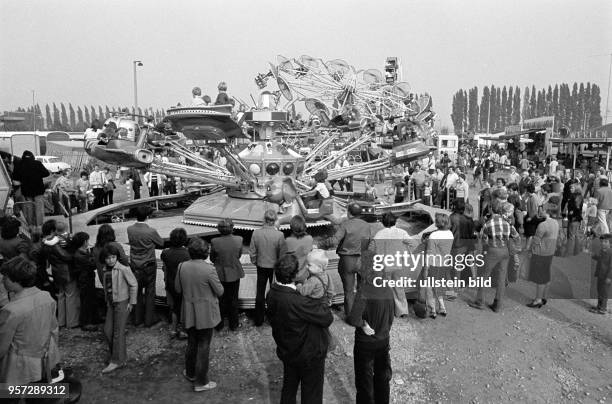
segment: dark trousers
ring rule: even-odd
[[[158,196],[159,194],[159,190],[158,183],[153,181],[149,190],[149,196]]]
[[[259,326],[263,324],[265,315],[265,297],[266,287],[268,283],[272,284],[273,276],[273,268],[265,268],[257,266],[257,287],[256,292],[255,315],[255,325]]]
[[[602,310],[607,310],[607,303],[610,290],[610,285],[605,283],[605,278],[601,279],[602,278],[597,278],[598,303],[597,307]]]
[[[156,322],[155,315],[155,298],[156,276],[157,269],[156,262],[153,261],[142,266],[133,266],[133,270],[138,283],[137,303],[134,313],[134,325],[138,325],[142,324],[144,319],[144,325],[148,327],[152,325]]]
[[[323,358],[312,360],[306,364],[295,365],[283,362],[283,383],[280,404],[291,404],[296,403],[296,396],[298,388],[301,383],[301,403],[315,404],[323,402],[324,371],[325,369],[325,356]]]
[[[185,354],[185,363],[186,373],[189,378],[195,378],[195,384],[201,386],[209,383],[208,375],[209,361],[210,345],[214,329],[210,328],[197,330],[194,326],[187,330],[188,337],[187,346]]]
[[[222,320],[217,329],[222,329],[224,324],[223,318],[228,317],[229,321],[229,326],[231,330],[235,330],[239,324],[238,314],[239,308],[238,294],[240,285],[240,280],[232,282],[222,282],[224,292],[220,299],[220,308]]]
[[[356,255],[340,255],[338,266],[339,275],[340,275],[343,286],[344,296],[344,305],[345,315],[348,316],[351,312],[355,296],[356,277],[358,277],[357,273],[359,269],[358,267],[360,260],[359,261],[360,256]]]
[[[140,194],[140,190],[141,186],[139,185],[135,185],[135,183],[132,187],[134,195],[134,200],[140,199],[141,195]]]
[[[82,284],[80,287],[80,299],[81,303],[80,318],[80,325],[83,326],[97,324],[100,322],[98,312],[96,291],[95,284],[92,278],[91,281],[86,283],[88,285]]]
[[[105,192],[103,188],[94,188],[93,191],[94,196],[93,209],[96,209],[102,207],[103,205],[104,194]]]
[[[114,204],[113,203],[114,190],[106,190],[104,196],[104,205]]]
[[[390,347],[388,344],[381,348],[373,350],[359,344],[355,344],[354,349],[354,363],[356,394],[356,404],[380,404],[389,403],[390,397],[390,382],[392,375],[390,353]]]

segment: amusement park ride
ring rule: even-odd
[[[431,131],[433,116],[429,95],[415,97],[407,83],[401,82],[389,85],[380,70],[358,70],[341,60],[324,61],[307,56],[291,59],[278,56],[276,65],[270,64],[270,72],[256,76],[255,82],[262,91],[272,78],[278,91],[263,91],[258,104],[240,118],[241,125],[232,118],[232,105],[169,108],[162,122],[155,126],[140,127],[136,121],[123,116],[111,117],[105,124],[106,139],[88,141],[85,147],[88,154],[105,162],[199,182],[223,186],[221,191],[202,196],[184,211],[183,221],[189,224],[216,226],[220,218],[232,218],[236,228],[253,229],[260,227],[265,210],[272,208],[278,211],[280,227],[287,226],[293,215],[303,215],[309,227],[338,223],[345,212],[347,200],[335,197],[308,202],[302,195],[314,186],[313,177],[319,171],[326,171],[328,180],[369,173],[412,161],[430,152],[422,140],[408,141],[380,154],[376,158],[340,169],[334,168],[338,159],[359,148],[370,147],[376,134],[375,128],[392,119],[408,123],[421,140]],[[280,134],[287,126],[290,108],[298,101],[304,103],[307,110],[318,117],[323,127],[334,127],[335,131],[326,131],[308,153],[303,155],[282,141]],[[217,150],[228,161],[224,167],[204,158],[186,146],[185,139],[201,142]],[[161,161],[154,153],[161,148],[184,158],[188,165]],[[334,154],[322,153],[335,143],[342,132],[351,132],[352,140]],[[238,139],[248,140],[247,146],[239,151]],[[281,96],[288,102],[284,107],[279,106]]]

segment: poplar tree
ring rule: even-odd
[[[62,103],[60,104],[61,110],[61,122],[62,130],[65,131],[70,130],[69,125],[69,123],[66,109],[64,104]]]
[[[51,112],[49,104],[46,104],[46,108],[45,123],[45,129],[49,130],[52,128],[53,124],[52,115],[51,117]]]
[[[75,111],[70,102],[69,105],[69,124],[72,132],[73,131],[77,131],[77,125],[76,120]]]

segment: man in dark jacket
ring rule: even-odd
[[[348,316],[351,311],[355,295],[354,291],[356,282],[355,278],[358,272],[360,258],[362,247],[362,240],[370,240],[373,236],[371,226],[365,221],[360,218],[362,211],[361,206],[355,203],[351,203],[347,209],[347,214],[348,220],[341,223],[334,236],[320,243],[319,248],[328,248],[337,244],[336,252],[339,256],[338,271],[342,281],[344,293],[344,305],[345,315]]]
[[[20,184],[20,190],[27,203],[25,203],[23,208],[28,224],[35,226],[42,226],[44,219],[44,199],[45,187],[42,179],[51,175],[40,161],[37,161],[31,151],[26,150],[23,153],[21,161],[15,168],[13,175],[13,180],[16,184]]]
[[[301,383],[301,403],[323,403],[323,390],[325,361],[329,342],[327,329],[333,321],[333,317],[328,306],[317,300],[302,296],[297,290],[293,280],[298,272],[298,259],[293,255],[285,255],[278,262],[275,269],[276,280],[267,296],[268,317],[271,321],[273,337],[277,345],[277,354],[284,366],[281,403],[295,403],[297,390]],[[393,301],[391,297],[392,311]]]
[[[374,403],[378,404],[389,403],[390,393],[390,382],[392,375],[390,352],[390,332],[394,317],[394,303],[392,290],[381,282],[390,278],[383,271],[377,272],[372,270],[372,260],[373,252],[365,250],[362,258],[363,278],[347,323],[355,326],[354,363],[356,394],[356,404]]]
[[[154,305],[157,268],[155,249],[160,249],[164,247],[164,241],[156,230],[145,223],[149,213],[149,208],[145,206],[141,206],[136,209],[136,214],[137,222],[127,228],[127,232],[130,248],[130,256],[131,266],[138,283],[138,298],[134,315],[134,325],[139,325],[144,321],[145,326],[150,327],[156,323]]]

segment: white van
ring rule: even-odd
[[[439,157],[446,153],[447,153],[450,160],[454,162],[457,160],[458,148],[458,144],[459,140],[457,135],[453,134],[449,134],[445,135],[438,135],[437,145],[438,149],[438,155]]]

